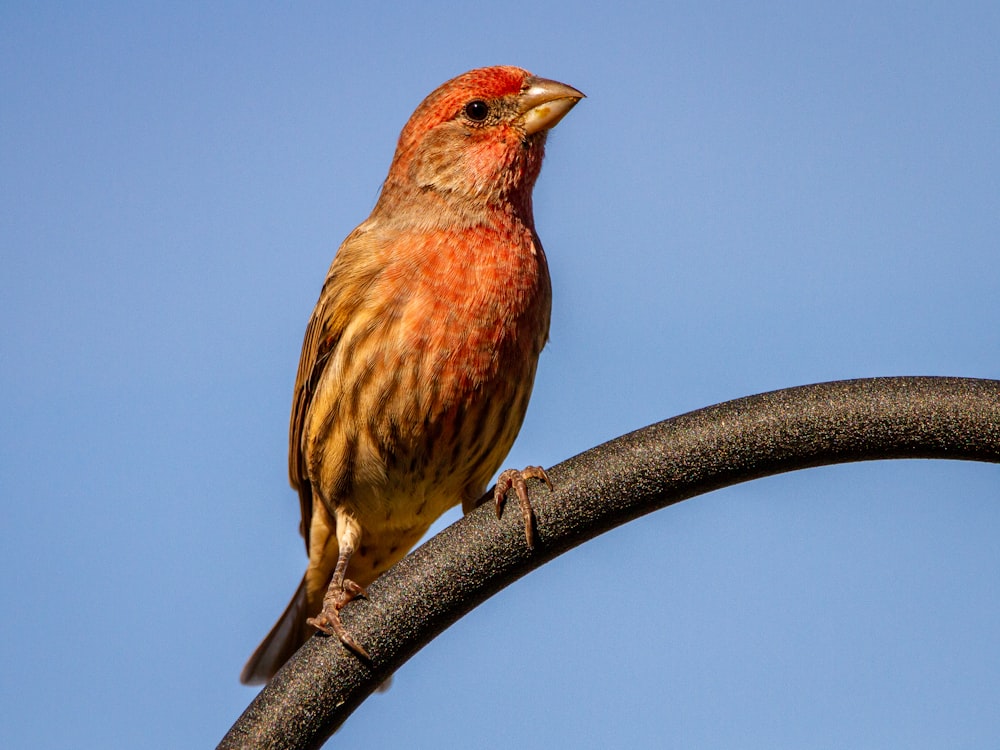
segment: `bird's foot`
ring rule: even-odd
[[[366,660],[370,660],[369,654],[346,629],[340,620],[340,610],[348,603],[358,596],[365,597],[366,593],[365,589],[352,581],[345,579],[342,584],[338,586],[332,583],[324,597],[322,610],[318,615],[307,619],[308,624],[329,635],[335,635],[348,648]]]
[[[535,541],[534,516],[528,495],[526,480],[532,478],[542,480],[552,492],[553,486],[545,471],[539,466],[529,466],[522,470],[510,469],[503,471],[498,477],[494,497],[497,517],[500,518],[507,493],[510,489],[514,489],[524,521],[527,545],[529,549],[533,549]]]

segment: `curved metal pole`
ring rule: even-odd
[[[609,529],[657,509],[718,488],[769,475],[816,466],[866,460],[902,458],[941,458],[1000,462],[1000,381],[953,378],[902,377],[833,382],[777,391],[727,402],[666,420],[610,441],[548,470],[556,489],[551,494],[538,484],[531,488],[538,542],[532,554],[526,548],[520,514],[513,508],[498,523],[490,507],[480,508],[431,539],[369,586],[367,599],[355,601],[344,610],[344,622],[373,655],[366,664],[331,637],[315,637],[308,641],[256,698],[221,742],[220,748],[318,748],[373,690],[420,648],[471,609],[518,578],[565,551]]]

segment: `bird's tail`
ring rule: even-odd
[[[281,667],[305,641],[310,631],[306,624],[308,613],[306,578],[304,577],[290,602],[279,619],[245,664],[240,676],[241,684],[263,684],[270,680]]]

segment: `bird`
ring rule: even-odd
[[[475,507],[512,446],[525,416],[540,354],[549,336],[552,293],[547,261],[533,221],[532,191],[542,164],[547,134],[584,96],[578,89],[510,65],[473,69],[440,85],[423,100],[402,129],[389,171],[370,216],[349,234],[335,253],[305,333],[293,395],[289,433],[289,478],[299,497],[308,564],[303,579],[283,614],[247,662],[239,679],[246,684],[267,683],[290,656],[317,630],[333,635],[362,659],[370,655],[341,622],[340,610],[411,549],[441,514],[460,503],[465,513]],[[552,487],[541,466],[500,472],[493,497],[498,517],[509,489],[514,489],[524,518],[527,545],[534,546],[534,531],[526,480],[536,477]]]

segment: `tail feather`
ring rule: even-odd
[[[240,680],[243,684],[263,684],[270,680],[281,667],[298,649],[305,641],[309,632],[305,622],[308,616],[306,581],[304,577],[292,599],[279,619],[248,660],[241,673]]]

